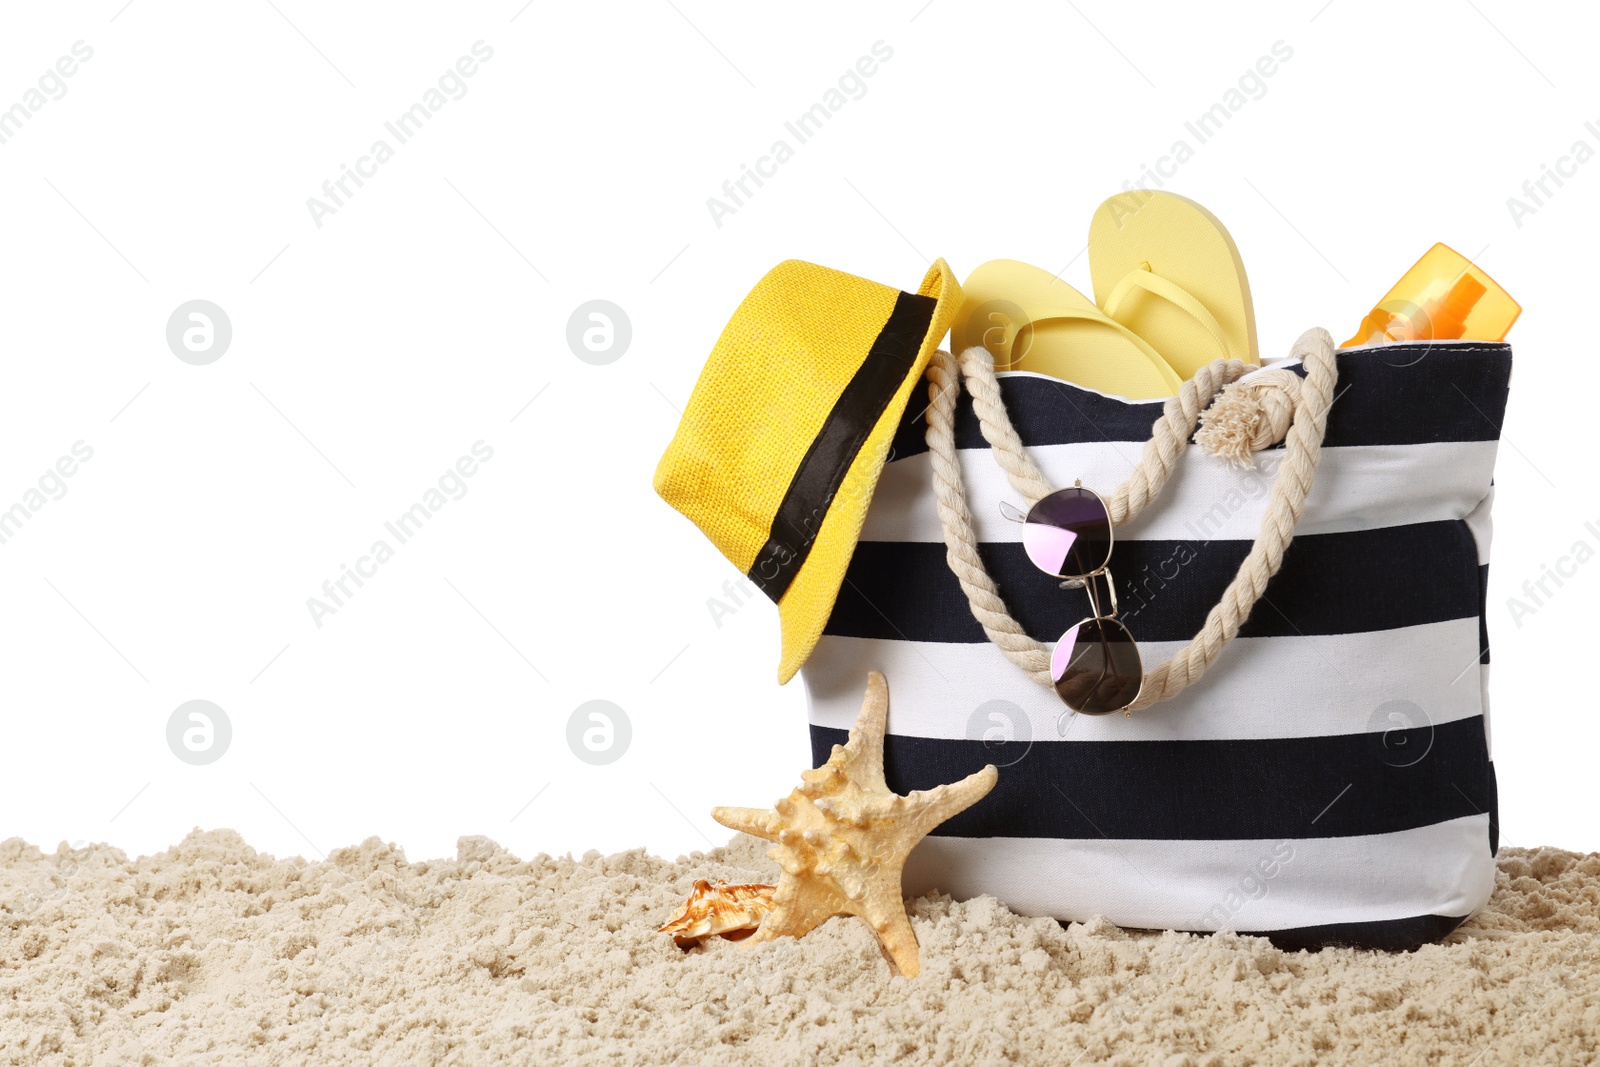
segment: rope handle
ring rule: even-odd
[[[1252,453],[1284,439],[1286,446],[1254,544],[1198,634],[1167,662],[1145,674],[1143,689],[1129,712],[1170,699],[1200,679],[1236,634],[1281,564],[1311,491],[1337,379],[1335,348],[1328,332],[1317,327],[1300,336],[1290,353],[1306,367],[1305,379],[1281,367],[1260,371],[1241,381],[1252,368],[1238,360],[1219,359],[1200,368],[1167,403],[1129,479],[1109,495],[1102,494],[1114,525],[1131,520],[1155,500],[1170,478],[1192,435],[1213,454],[1237,466],[1253,466]],[[950,565],[985,633],[1004,655],[1041,685],[1054,689],[1048,648],[1025,632],[1011,615],[980,558],[954,442],[954,413],[964,377],[983,433],[1012,487],[1031,505],[1054,491],[1022,444],[1004,407],[990,352],[974,345],[957,357],[940,349],[931,361],[927,431],[936,500]]]

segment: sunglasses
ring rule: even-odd
[[[1062,579],[1061,588],[1086,588],[1094,614],[1064,632],[1052,653],[1051,670],[1055,690],[1070,709],[1086,714],[1099,715],[1127,709],[1139,696],[1143,683],[1142,659],[1131,633],[1116,617],[1118,609],[1114,581],[1108,569],[1114,538],[1110,515],[1102,498],[1079,483],[1041,498],[1022,518],[1022,541],[1029,560],[1043,572]],[[1110,611],[1103,611],[1096,582],[1104,578]],[[1019,522],[1017,514],[1006,517]]]

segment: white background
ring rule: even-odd
[[[458,834],[487,833],[520,854],[647,847],[670,856],[727,839],[706,813],[714,803],[764,804],[788,790],[809,757],[801,685],[776,686],[777,613],[762,599],[715,624],[707,607],[734,569],[650,488],[651,473],[720,327],[764,270],[792,256],[912,288],[936,255],[962,274],[995,256],[1035,262],[1089,289],[1083,249],[1090,211],[1185,138],[1197,151],[1166,185],[1211,207],[1231,228],[1251,273],[1263,355],[1280,355],[1306,326],[1324,324],[1341,339],[1418,254],[1440,239],[1476,259],[1526,305],[1500,459],[1491,599],[1495,751],[1506,842],[1594,849],[1595,697],[1564,674],[1594,662],[1600,562],[1589,562],[1518,626],[1505,601],[1583,540],[1600,549],[1593,416],[1598,161],[1586,164],[1519,226],[1506,202],[1581,139],[1600,149],[1594,15],[1507,0],[1397,5],[1344,0],[1236,5],[1225,16],[1192,4],[814,3],[773,7],[691,0],[604,4],[312,5],[299,0],[7,5],[0,28],[0,107],[10,107],[80,39],[94,54],[1,148],[0,508],[10,507],[79,439],[94,455],[0,550],[0,646],[4,651],[0,835],[160,850],[195,826],[236,828],[261,850],[313,856],[376,833],[420,858],[452,853]],[[480,439],[495,451],[466,487],[319,629],[306,604]],[[880,40],[894,52],[827,126],[719,228],[705,205]],[[444,74],[481,39],[494,56],[320,228],[306,206]],[[178,304],[200,297],[226,309],[235,336],[219,361],[191,367],[167,349],[164,324]],[[580,763],[565,741],[572,709],[597,697],[618,703],[632,722],[631,747],[608,767]],[[234,738],[218,762],[190,767],[167,749],[167,717],[191,698],[225,708]],[[564,340],[573,308],[600,297],[627,310],[632,345],[607,367],[580,362]],[[1199,146],[1183,126],[1210,108],[1280,40],[1294,53],[1214,138]]]

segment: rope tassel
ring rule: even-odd
[[[1234,382],[1221,392],[1201,416],[1200,427],[1194,438],[1207,452],[1241,469],[1255,469],[1253,453],[1267,449],[1284,439],[1301,396],[1301,377],[1286,369],[1268,369]]]

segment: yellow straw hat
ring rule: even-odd
[[[961,302],[960,287],[943,259],[935,262],[914,294],[810,263],[786,260],[764,276],[737,309],[708,358],[653,480],[658,495],[697,524],[718,549],[779,605],[782,634],[779,682],[787,682],[810,654],[831,612],[887,453],[910,396]]]

